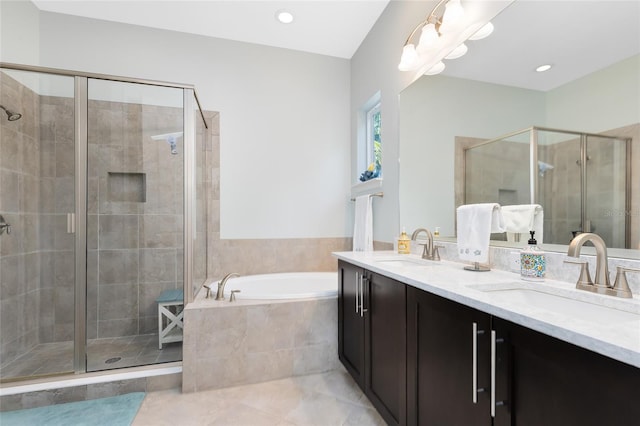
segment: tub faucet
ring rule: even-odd
[[[215,300],[224,300],[224,288],[228,280],[233,277],[237,277],[241,276],[237,273],[228,273],[223,279],[219,281],[216,295]]]
[[[440,258],[438,250],[439,246],[434,245],[433,240],[433,235],[428,229],[424,228],[418,228],[412,233],[411,240],[415,241],[418,235],[423,232],[427,234],[427,243],[422,245],[424,246],[422,257],[423,259],[432,260],[440,260]]]

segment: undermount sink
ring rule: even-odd
[[[603,299],[599,299],[607,296],[595,295],[588,295],[590,300],[579,300],[562,295],[551,293],[542,288],[536,289],[513,286],[509,288],[503,288],[496,286],[479,285],[470,287],[491,294],[498,300],[512,304],[523,305],[558,313],[580,320],[602,324],[616,324],[624,322],[640,321],[640,312],[638,305],[619,303],[617,307],[606,306]]]
[[[424,260],[414,259],[406,259],[394,258],[392,259],[384,259],[376,260],[375,263],[380,264],[386,266],[392,266],[408,268],[416,267],[435,266],[440,264],[435,261]]]

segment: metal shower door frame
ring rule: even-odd
[[[0,68],[12,70],[74,77],[74,132],[75,180],[74,184],[75,208],[71,220],[75,243],[74,336],[74,353],[73,368],[75,374],[87,374],[87,310],[87,219],[88,137],[88,79],[104,80],[183,89],[183,131],[185,151],[184,159],[183,218],[184,223],[183,240],[184,244],[183,269],[183,284],[185,305],[193,300],[193,287],[191,282],[193,278],[193,242],[196,233],[195,210],[195,178],[196,174],[195,161],[195,133],[196,107],[199,112],[205,128],[208,128],[194,85],[133,78],[28,65],[0,62]]]

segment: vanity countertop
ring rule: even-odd
[[[466,264],[446,261],[435,262],[423,260],[417,255],[399,255],[392,251],[376,251],[372,252],[336,252],[332,254],[337,258],[412,286],[443,297],[606,356],[640,368],[640,298],[624,299],[592,293],[575,289],[575,283],[550,280],[539,282],[522,281],[517,273],[495,270],[484,272],[464,271]],[[532,296],[556,295],[547,302],[543,297],[540,303],[533,304],[504,297],[504,290],[511,289],[534,290]],[[589,309],[589,316],[582,315],[582,308]],[[614,308],[610,317],[606,308]],[[591,315],[592,305],[597,315]],[[598,311],[600,305],[607,307]]]

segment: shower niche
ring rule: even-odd
[[[631,138],[538,127],[531,127],[489,140],[466,138],[456,138],[457,151],[462,161],[456,161],[456,205],[478,203],[496,202],[502,205],[525,204],[540,204],[544,211],[544,244],[568,244],[575,233],[594,232],[602,236],[608,247],[630,248],[639,231],[639,218],[632,214],[632,194],[636,194],[640,188],[632,189],[631,171],[632,167]],[[491,239],[501,239],[500,235],[494,234]]]
[[[129,172],[125,173],[117,172],[108,172],[108,179],[107,200],[111,202],[131,202],[144,203],[146,200],[146,177],[145,173],[141,173]]]

